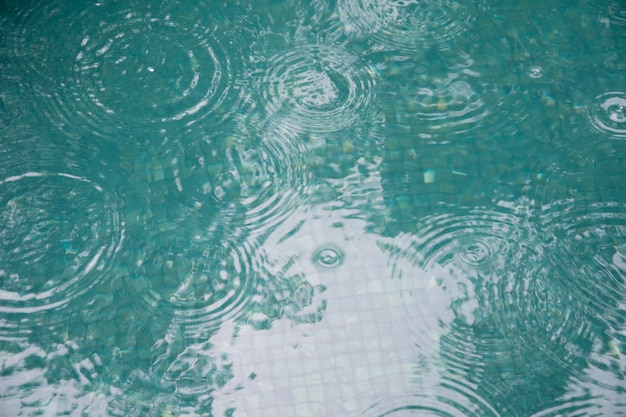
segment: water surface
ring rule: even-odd
[[[532,3],[472,0],[393,1],[329,0],[243,3],[171,0],[67,2],[30,0],[0,4],[0,415],[7,416],[477,416],[626,416],[626,52],[626,6],[615,0]]]

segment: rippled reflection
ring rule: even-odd
[[[437,347],[447,371],[476,384],[476,393],[502,412],[531,414],[541,409],[537,404],[549,395],[555,399],[564,394],[568,385],[568,378],[543,379],[543,374],[573,375],[584,380],[586,368],[580,358],[591,358],[591,348],[600,335],[585,301],[564,286],[552,257],[550,231],[545,236],[539,216],[521,210],[503,209],[497,210],[473,210],[465,214],[450,213],[426,218],[416,236],[404,247],[390,246],[386,248],[394,257],[394,275],[400,280],[421,280],[429,296],[425,298],[407,288],[403,296],[410,307],[407,312],[417,344],[425,348]],[[559,256],[567,264],[571,258],[564,252]],[[506,378],[501,375],[502,369],[508,369]],[[409,265],[402,263],[403,258],[412,261]],[[567,247],[560,238],[559,247]],[[581,253],[569,247],[569,253]],[[566,340],[579,340],[575,345]],[[536,398],[525,404],[527,398]],[[574,269],[583,267],[577,264]]]
[[[532,415],[534,417],[555,417],[566,416],[589,415],[619,415],[624,413],[626,406],[620,404],[614,405],[609,402],[604,400],[601,396],[594,395],[588,392],[584,392],[577,395],[569,395],[562,400],[558,401],[555,405],[551,406],[546,409]]]
[[[116,314],[115,273],[124,245],[127,227],[122,205],[115,194],[90,179],[64,172],[44,171],[31,171],[1,179],[0,184],[0,221],[3,225],[0,231],[0,301],[2,352],[8,360],[3,361],[0,389],[3,400],[3,410],[19,410],[26,415],[36,415],[44,408],[55,416],[78,411],[102,416],[106,407],[106,393],[100,390],[108,356],[96,347],[116,344],[112,323]],[[29,160],[25,164],[31,165],[35,161]],[[93,323],[106,323],[102,327]]]
[[[505,271],[522,262],[532,267],[523,256],[534,258],[541,252],[536,228],[532,223],[511,211],[505,209],[501,211],[472,210],[467,214],[444,214],[424,219],[416,241],[411,245],[415,254],[411,257],[417,265],[427,269],[434,265],[445,266],[451,265],[467,273],[469,277],[488,281],[505,276]]]
[[[161,241],[153,247],[144,248],[142,255],[140,274],[131,275],[124,280],[125,290],[132,301],[129,313],[139,323],[150,327],[150,338],[160,339],[167,333],[175,332],[178,338],[190,341],[209,338],[225,321],[236,319],[246,312],[247,306],[257,287],[258,271],[255,249],[250,243],[244,229],[236,229],[233,220],[223,215],[217,215],[210,224],[202,225],[193,224],[189,227],[183,224],[176,230],[165,230],[151,238],[156,242]],[[154,322],[145,322],[145,318],[153,318]]]
[[[124,224],[114,195],[108,193],[98,185],[84,178],[65,173],[29,172],[0,180],[2,212],[0,216],[3,226],[0,237],[3,242],[0,271],[2,283],[0,310],[5,313],[29,313],[56,308],[79,302],[78,298],[104,278],[112,258],[119,249],[124,237]]]
[[[565,375],[581,375],[584,369],[581,359],[590,356],[589,348],[596,336],[585,316],[583,305],[567,297],[558,283],[551,281],[551,270],[547,267],[533,271],[529,278],[515,277],[516,281],[480,285],[475,290],[479,305],[471,322],[456,320],[451,330],[441,341],[444,358],[449,369],[464,374],[466,379],[478,385],[476,391],[505,414],[518,412],[529,415],[542,409],[540,403],[548,399],[555,400],[566,393],[569,381]],[[578,344],[569,344],[563,341],[577,339]],[[501,376],[502,369],[507,369],[505,376]],[[547,380],[544,375],[553,376]]]
[[[74,413],[82,413],[98,417],[107,417],[107,411],[108,391],[99,387],[89,387],[86,382],[90,375],[94,374],[94,366],[98,368],[97,361],[84,360],[81,365],[76,368],[84,378],[82,384],[75,381],[53,381],[49,379],[49,375],[61,369],[71,369],[70,364],[62,358],[68,355],[71,349],[76,346],[59,344],[56,349],[47,354],[42,350],[34,346],[18,355],[12,355],[12,360],[10,364],[5,363],[0,369],[5,373],[0,381],[0,392],[3,396],[2,400],[3,412],[8,411],[11,416],[14,411],[19,414],[31,416],[41,415],[43,409],[50,415],[70,415]]]

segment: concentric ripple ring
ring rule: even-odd
[[[245,237],[233,232],[232,236],[224,238],[220,245],[207,245],[207,238],[198,235],[192,243],[195,258],[190,270],[165,302],[164,307],[173,316],[172,324],[174,328],[182,328],[184,334],[190,337],[199,337],[208,336],[218,329],[226,320],[237,318],[244,310],[249,301],[255,286],[255,269],[254,250],[250,244],[244,241]]]
[[[362,37],[371,37],[378,44],[389,49],[395,49],[403,51],[413,51],[424,48],[436,48],[442,50],[450,48],[451,44],[467,30],[476,15],[463,4],[452,0],[440,0],[425,2],[417,0],[340,0],[338,5],[340,17],[347,27],[355,31]]]
[[[321,44],[302,44],[286,52],[272,56],[263,66],[255,69],[253,77],[259,81],[254,88],[261,92],[263,105],[270,123],[280,126],[294,132],[333,132],[352,125],[359,119],[366,120],[373,100],[375,81],[372,70],[362,61],[341,47]]]
[[[151,123],[164,123],[181,120],[197,122],[219,106],[228,90],[230,69],[227,55],[220,47],[219,43],[208,30],[200,27],[184,27],[174,21],[165,19],[151,19],[147,21],[143,16],[128,15],[124,20],[111,24],[99,37],[84,36],[74,66],[75,78],[72,90],[77,94],[76,103],[83,103],[90,106],[82,112],[87,117],[97,114],[110,119],[114,125],[124,122],[128,125]],[[134,107],[140,110],[129,115],[124,112]],[[140,91],[136,86],[142,86]],[[151,94],[141,94],[146,91]]]
[[[626,93],[620,92],[610,92],[598,96],[592,100],[588,108],[588,116],[591,124],[597,131],[610,137],[623,139],[626,138]]]
[[[27,172],[0,180],[0,222],[4,225],[0,231],[0,239],[3,243],[0,254],[0,280],[2,284],[0,292],[0,312],[13,313],[29,313],[56,308],[72,303],[99,283],[105,276],[114,256],[121,246],[124,236],[124,224],[114,195],[106,192],[102,187],[88,179],[65,173]]]
[[[152,5],[101,3],[55,12],[66,14],[65,20],[73,23],[67,27],[61,27],[59,17],[51,18],[56,9],[36,10],[24,16],[18,29],[25,33],[40,33],[36,27],[42,21],[51,21],[53,25],[46,32],[58,31],[60,40],[53,38],[35,54],[26,46],[18,43],[16,52],[40,63],[34,70],[40,74],[33,88],[42,100],[40,116],[63,132],[73,136],[95,136],[121,143],[127,143],[135,137],[173,130],[181,131],[199,125],[209,117],[214,122],[219,122],[229,115],[237,100],[237,94],[231,95],[234,75],[231,56],[240,55],[239,51],[226,52],[221,41],[229,36],[227,27],[221,27],[219,34],[211,18],[202,18],[197,8],[170,10],[176,5],[165,5],[155,10]],[[226,103],[228,97],[235,99],[231,104]]]
[[[496,417],[500,415],[486,400],[462,384],[444,380],[427,388],[428,393],[418,393],[403,396],[399,395],[381,399],[360,414],[367,417],[401,417],[409,415],[449,417],[462,415],[467,416],[483,416]]]
[[[242,204],[246,211],[245,225],[257,235],[264,234],[284,221],[296,208],[307,200],[309,194],[307,190],[311,182],[310,174],[306,168],[308,150],[298,142],[299,138],[278,131],[268,132],[253,130],[247,132],[244,128],[233,140],[232,145],[228,151],[228,159],[232,166],[229,173],[239,185]]]

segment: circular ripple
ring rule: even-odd
[[[318,265],[324,268],[329,269],[333,269],[338,267],[343,264],[345,256],[344,252],[339,248],[331,245],[327,245],[317,249],[313,255],[313,262]]]
[[[363,62],[340,47],[313,44],[299,46],[273,56],[266,63],[266,69],[259,69],[251,76],[259,82],[255,86],[262,96],[261,103],[264,107],[270,122],[292,132],[332,132],[351,125],[358,119],[367,120],[369,108],[374,96],[373,90],[375,83],[372,70]]]
[[[528,70],[527,73],[529,77],[535,79],[543,77],[544,73],[544,71],[542,67],[537,65],[533,65],[535,66],[531,66]]]
[[[165,302],[166,309],[173,315],[172,324],[174,328],[182,327],[188,337],[202,338],[213,333],[227,320],[238,316],[250,300],[256,287],[254,251],[250,244],[246,241],[246,237],[231,231],[231,236],[225,236],[213,230],[209,230],[206,236],[198,234],[192,243],[193,253],[189,253],[194,259],[191,268]]]
[[[415,100],[411,105],[414,109],[414,117],[422,121],[424,133],[439,134],[444,133],[464,133],[472,129],[483,127],[490,117],[494,117],[494,110],[502,98],[496,98],[488,89],[473,83],[471,79],[467,80],[456,79],[456,76],[445,80],[435,80],[437,84],[426,87],[419,88]],[[494,103],[488,103],[493,97]]]
[[[373,417],[431,416],[447,417],[460,416],[472,416],[491,417],[500,415],[493,407],[472,390],[458,382],[444,381],[439,384],[429,387],[420,387],[420,393],[404,397],[392,397],[377,402],[369,408],[363,411],[360,415]]]
[[[572,294],[555,276],[548,252],[550,241],[542,232],[541,225],[526,214],[502,208],[498,210],[473,210],[464,214],[450,213],[426,218],[417,235],[395,253],[394,274],[400,281],[421,280],[423,284],[412,284],[412,291],[405,291],[404,298],[409,309],[406,314],[416,345],[424,347],[435,346],[431,349],[440,354],[448,372],[462,376],[478,389],[479,395],[494,404],[510,400],[512,404],[524,398],[547,398],[547,387],[541,374],[565,375],[565,379],[553,380],[551,384],[566,384],[567,375],[581,376],[582,372],[577,361],[588,356],[595,337],[593,327],[585,312],[584,301]],[[531,401],[525,413],[530,415],[539,405]],[[410,260],[410,265],[402,264],[402,258]],[[507,369],[506,376],[501,373],[501,369]],[[570,257],[563,254],[566,263]]]
[[[300,207],[304,206],[311,196],[312,172],[309,165],[312,154],[306,147],[306,140],[300,136],[290,136],[278,130],[268,131],[247,127],[241,124],[202,140],[190,140],[184,147],[179,144],[167,147],[161,152],[166,158],[155,158],[153,153],[146,153],[143,158],[144,162],[156,170],[149,175],[153,178],[164,178],[172,197],[181,203],[178,208],[170,204],[170,212],[178,222],[186,225],[208,223],[198,217],[200,212],[212,217],[218,212],[237,219],[238,225],[256,236],[263,236],[279,225]]]
[[[536,229],[532,223],[511,212],[487,210],[474,210],[467,214],[446,214],[434,216],[424,221],[424,226],[419,233],[417,242],[413,244],[414,254],[414,262],[421,267],[427,269],[436,265],[440,267],[454,266],[471,278],[482,278],[488,281],[497,280],[516,264],[526,263],[524,257],[537,258],[539,249],[535,246],[540,245]]]
[[[621,390],[622,384],[621,380],[626,373],[626,368],[620,358],[620,351],[623,352],[623,344],[620,340],[626,311],[623,304],[626,293],[624,285],[626,277],[626,206],[614,203],[595,203],[586,205],[582,202],[572,203],[568,202],[550,207],[546,214],[545,233],[554,240],[547,253],[548,264],[552,271],[551,279],[559,285],[563,294],[571,299],[577,301],[575,313],[579,329],[588,328],[587,345],[581,343],[580,338],[576,339],[571,338],[572,333],[560,336],[563,341],[577,340],[576,346],[587,347],[585,351],[579,352],[577,356],[587,358],[592,370],[578,369],[577,376],[582,381],[591,381],[595,384],[613,390]]]
[[[504,131],[512,134],[519,129],[519,121],[529,116],[524,112],[520,112],[520,96],[515,87],[492,83],[480,76],[484,71],[493,72],[493,68],[483,68],[466,53],[458,56],[443,70],[435,64],[427,61],[416,67],[387,77],[390,83],[399,90],[413,91],[414,93],[390,97],[387,116],[399,126],[415,130],[413,136],[429,141],[449,141],[453,135],[461,135],[463,140],[468,138],[467,132],[471,132],[483,141],[492,141],[494,136]]]
[[[592,100],[588,108],[588,116],[593,127],[600,132],[611,137],[618,138],[626,138],[626,94],[622,92],[610,92],[601,95]]]
[[[558,387],[566,387],[572,375],[581,376],[579,361],[589,354],[588,347],[592,344],[593,336],[589,323],[585,319],[580,303],[569,298],[556,283],[550,282],[552,275],[549,268],[536,269],[528,279],[518,278],[516,282],[506,282],[489,285],[478,285],[475,290],[477,304],[471,321],[457,320],[440,341],[440,349],[445,366],[451,373],[463,375],[464,379],[474,386],[482,397],[494,404],[499,404],[499,411],[507,415],[518,412],[524,415],[530,415],[559,399]],[[544,375],[555,375],[547,381]]]
[[[426,2],[417,0],[341,0],[338,5],[340,17],[348,29],[357,31],[360,36],[367,37],[372,37],[374,41],[387,48],[412,51],[425,48],[449,49],[452,43],[464,33],[475,19],[476,14],[465,5],[452,0],[439,0]]]
[[[610,394],[594,392],[593,395],[587,392],[576,396],[571,394],[557,400],[552,404],[539,412],[531,415],[531,417],[568,417],[583,416],[622,415],[626,413],[626,405],[617,398],[612,399]]]
[[[559,273],[555,276],[571,296],[587,306],[586,310],[592,312],[603,321],[608,321],[613,326],[620,326],[619,319],[611,323],[612,314],[623,301],[626,291],[623,284],[626,279],[626,264],[624,260],[626,256],[626,206],[614,203],[576,204],[565,203],[552,206],[546,214],[545,233],[554,240],[549,252],[551,263]]]
[[[62,21],[71,23],[60,41],[51,38],[49,46],[31,58],[37,58],[44,81],[38,81],[35,88],[42,97],[42,114],[62,131],[78,135],[96,135],[119,142],[128,142],[129,136],[145,134],[146,130],[186,129],[209,116],[222,120],[233,108],[224,102],[232,89],[233,69],[230,57],[241,55],[235,50],[225,51],[220,40],[233,37],[218,29],[210,22],[203,22],[199,16],[204,16],[198,6],[185,10],[149,5],[128,6],[112,4],[86,5],[83,9],[62,10],[61,6],[26,16],[19,30],[26,33],[39,31],[32,27],[50,19],[36,17],[64,15]]]
[[[106,276],[105,272],[113,256],[119,249],[123,239],[123,226],[114,197],[108,194],[98,185],[84,178],[64,173],[29,172],[0,180],[0,222],[3,226],[0,230],[0,239],[3,243],[0,254],[0,312],[28,313],[60,307],[70,303],[91,289]]]
[[[231,151],[232,160],[236,168],[237,179],[240,179],[242,203],[246,210],[246,216],[245,225],[257,235],[262,235],[275,228],[279,225],[291,214],[308,200],[311,183],[311,173],[307,167],[310,152],[301,145],[303,138],[290,136],[275,132],[262,135],[260,141],[243,140],[236,144]]]
[[[163,122],[177,120],[200,119],[220,105],[228,89],[228,79],[230,72],[227,56],[207,29],[200,27],[186,27],[167,19],[148,19],[144,16],[128,14],[124,20],[104,29],[100,36],[94,39],[87,36],[83,38],[74,69],[77,74],[76,82],[87,94],[81,99],[89,99],[94,114],[97,109],[101,113],[125,117],[124,112],[133,109],[138,110],[128,124]]]
[[[470,325],[486,317],[499,314],[503,305],[508,315],[501,319],[515,322],[516,327],[532,309],[527,303],[538,302],[534,297],[545,290],[539,283],[542,277],[542,244],[537,228],[527,217],[508,210],[474,210],[463,214],[455,213],[441,214],[424,219],[416,236],[407,236],[401,244],[403,237],[396,237],[387,250],[392,255],[393,275],[403,286],[403,297],[408,309],[407,313],[417,345],[437,349],[444,331],[455,322],[462,322]],[[460,351],[467,361],[475,357],[469,351]],[[549,320],[549,309],[543,305],[542,314]],[[567,325],[566,319],[551,326],[561,327]]]

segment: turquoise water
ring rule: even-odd
[[[220,2],[209,1],[7,0],[0,7],[0,416],[393,416],[626,416],[626,5],[621,1],[347,0]]]

